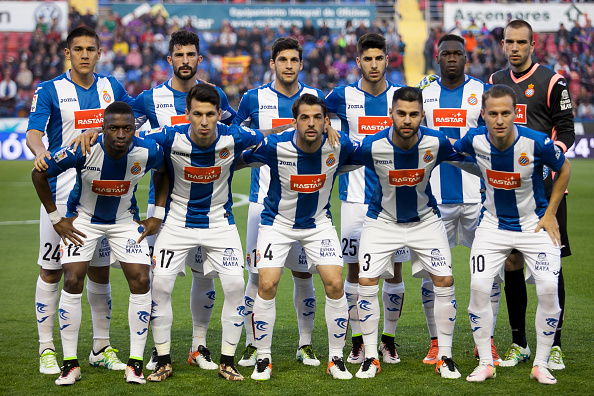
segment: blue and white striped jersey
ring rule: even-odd
[[[47,133],[49,146],[47,151],[54,152],[71,141],[87,128],[101,127],[103,123],[103,109],[115,101],[123,101],[132,105],[134,99],[129,96],[122,85],[114,77],[94,74],[95,81],[91,87],[86,89],[74,83],[69,71],[49,81],[41,83],[37,88],[33,98],[27,130],[34,129]],[[71,170],[49,180],[54,199],[57,204],[65,204],[74,185],[77,172]]]
[[[233,122],[235,125],[242,125],[261,130],[270,129],[274,127],[291,123],[293,117],[291,108],[294,102],[302,95],[307,93],[318,96],[323,99],[324,95],[320,90],[300,83],[299,91],[295,95],[288,97],[275,90],[275,82],[270,83],[248,91],[244,94],[239,105],[237,115]],[[252,169],[251,178],[250,196],[249,201],[262,203],[267,194],[270,177],[270,170],[266,165],[258,169]]]
[[[190,122],[185,118],[186,102],[187,92],[178,91],[172,88],[171,79],[153,88],[144,91],[138,96],[134,102],[133,108],[135,113],[137,130],[148,121],[150,124],[151,128],[159,128],[165,126],[171,126],[181,124],[187,124]],[[221,121],[225,124],[230,125],[236,114],[235,110],[230,106],[226,95],[221,88],[215,86],[220,96]],[[154,205],[154,187],[151,178],[148,203]],[[196,84],[202,84],[202,81],[196,79]]]
[[[543,177],[544,165],[557,172],[564,163],[565,158],[560,148],[544,133],[535,131],[522,126],[515,126],[515,143],[504,151],[500,151],[490,143],[487,130],[484,126],[470,131],[454,145],[456,151],[466,153],[475,158],[485,181],[486,195],[480,217],[479,226],[491,227],[511,231],[534,232],[540,219],[544,214],[548,204],[545,195]]]
[[[410,149],[405,151],[397,147],[392,141],[393,128],[391,127],[372,136],[366,137],[349,162],[355,164],[362,164],[375,173],[378,180],[368,208],[367,216],[384,221],[401,223],[422,221],[435,213],[439,214],[435,198],[432,194],[429,181],[432,170],[443,161],[470,161],[463,156],[455,152],[447,137],[441,132],[421,126],[418,133],[419,139],[416,145]]]
[[[138,183],[148,170],[161,168],[163,161],[163,150],[155,142],[134,137],[128,152],[123,158],[116,160],[112,159],[106,152],[103,144],[104,136],[100,135],[96,144],[92,146],[89,154],[83,156],[79,145],[76,152],[66,147],[60,149],[52,154],[52,159],[47,162],[49,166],[47,173],[51,176],[56,176],[72,168],[76,173],[76,183],[69,196],[67,206],[67,217],[78,215],[82,218],[88,218],[91,223],[104,224],[114,224],[134,218],[138,219],[138,209],[134,194]]]
[[[476,78],[465,75],[465,82],[452,91],[441,84],[441,78],[433,82],[423,90],[423,105],[427,127],[440,130],[445,133],[448,138],[459,139],[464,136],[469,129],[484,125],[480,112],[482,105],[482,93],[490,88],[491,84],[486,84]],[[481,182],[480,178],[449,164],[443,164],[436,168],[432,174],[431,181],[432,192],[438,204],[481,203]]]
[[[268,136],[263,143],[254,151],[246,151],[243,157],[246,163],[256,166],[264,164],[269,166],[271,180],[267,195],[264,200],[264,208],[261,215],[261,224],[266,225],[278,224],[296,229],[310,229],[331,221],[330,205],[329,201],[338,169],[355,150],[356,146],[343,132],[339,147],[331,147],[324,134],[322,146],[314,153],[306,153],[297,148],[296,143],[297,132],[294,128],[280,134]]]
[[[229,126],[218,123],[216,141],[208,148],[201,148],[190,139],[190,124],[165,127],[147,134],[145,138],[154,140],[163,147],[165,159],[170,173],[170,204],[166,222],[177,226],[195,228],[212,228],[224,225],[235,224],[231,208],[232,204],[231,184],[236,160],[243,150],[257,144],[263,140],[263,134],[259,131],[233,125]]]
[[[335,88],[326,98],[329,113],[335,113],[341,121],[341,130],[348,134],[351,140],[361,142],[366,136],[374,134],[391,126],[392,122],[389,113],[392,103],[394,92],[403,86],[386,80],[387,89],[378,96],[374,96],[362,90],[361,85],[362,80],[349,85]],[[341,175],[339,179],[339,198],[344,201],[359,203],[368,203],[374,190],[376,181],[374,173],[364,167]]]

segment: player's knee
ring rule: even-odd
[[[110,266],[97,267],[89,266],[88,268],[87,275],[89,279],[96,283],[105,284],[109,283],[110,271]]]
[[[541,282],[536,282],[536,292],[538,296],[545,295],[558,295],[558,286],[556,282],[550,281],[539,281]]]
[[[441,287],[449,287],[453,286],[454,282],[454,280],[453,276],[434,276],[436,277],[432,277],[432,279],[434,286]]]
[[[260,276],[258,287],[258,293],[262,298],[267,299],[273,299],[276,294],[278,283],[278,281],[264,277]]]
[[[129,278],[128,281],[131,294],[143,294],[147,293],[150,289],[150,277],[148,272],[144,273],[145,272],[140,272]]]
[[[40,276],[42,280],[46,283],[51,284],[55,284],[60,282],[63,272],[61,269],[57,270],[49,270],[41,268],[40,271]]]
[[[347,278],[346,278],[349,283],[358,283],[359,279],[359,267],[358,263],[348,263],[347,266]]]
[[[79,274],[66,272],[64,275],[64,283],[63,288],[67,293],[74,294],[78,294],[82,293],[84,285],[84,273],[82,276]]]

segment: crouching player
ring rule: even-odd
[[[465,137],[456,142],[454,146],[457,151],[467,153],[475,159],[482,172],[486,187],[486,195],[470,256],[471,293],[468,311],[474,338],[480,357],[479,365],[466,379],[471,382],[478,382],[495,377],[490,341],[493,318],[490,302],[491,287],[495,278],[501,281],[505,260],[513,248],[525,255],[527,281],[535,283],[538,302],[535,321],[537,337],[537,349],[530,377],[544,384],[556,384],[556,380],[547,369],[547,363],[561,310],[559,304],[557,288],[557,279],[560,268],[560,234],[555,214],[569,182],[571,167],[561,151],[546,134],[523,127],[514,125],[516,102],[516,96],[512,89],[503,85],[496,85],[483,94],[483,108],[481,112],[487,126],[469,131]],[[558,174],[547,206],[542,174],[545,165]]]
[[[116,101],[106,108],[104,114],[103,134],[85,157],[79,147],[75,152],[65,147],[53,153],[46,171],[33,170],[32,177],[37,193],[49,216],[54,228],[61,238],[61,261],[64,272],[64,285],[59,304],[59,318],[64,357],[64,365],[60,377],[55,381],[56,385],[71,385],[81,378],[80,366],[77,357],[78,334],[81,321],[81,299],[85,276],[97,243],[105,236],[110,244],[111,252],[120,263],[129,285],[130,293],[128,316],[130,331],[130,356],[125,373],[126,382],[145,383],[142,371],[142,358],[147,337],[151,306],[148,246],[144,237],[157,231],[162,221],[152,218],[144,221],[141,227],[135,220],[139,217],[134,194],[137,184],[147,171],[160,168],[163,163],[163,150],[154,142],[136,138],[134,112],[128,104]],[[78,176],[76,184],[68,199],[66,218],[62,218],[57,211],[52,195],[48,178],[56,176],[70,168],[76,168]]]
[[[272,339],[276,316],[275,297],[282,270],[292,245],[296,240],[303,246],[310,266],[315,266],[324,284],[326,295],[325,314],[328,333],[329,352],[327,373],[338,379],[352,379],[352,374],[347,371],[343,359],[343,351],[348,320],[348,304],[343,290],[341,246],[331,219],[329,202],[335,177],[339,168],[356,147],[344,134],[339,138],[340,145],[333,147],[324,135],[324,131],[329,125],[326,106],[323,100],[313,94],[303,94],[292,105],[293,125],[296,129],[270,136],[253,152],[244,152],[243,160],[256,166],[264,164],[270,167],[270,181],[259,228],[255,265],[259,274],[258,293],[253,306],[253,321],[255,345],[257,349],[257,362],[251,378],[255,380],[269,380],[272,372],[271,357]]]

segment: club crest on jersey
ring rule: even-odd
[[[487,180],[488,184],[497,189],[510,190],[516,189],[521,187],[521,177],[520,173],[514,172],[508,172],[498,171],[486,169]]]
[[[184,176],[185,180],[192,182],[199,183],[210,183],[220,178],[221,172],[221,167],[217,166],[209,167],[199,167],[186,166],[184,169]]]
[[[549,270],[549,262],[546,253],[542,252],[538,254],[535,264],[535,270],[538,271],[543,271],[548,272]]]
[[[130,170],[133,175],[138,175],[141,171],[142,169],[139,162],[134,162],[134,163],[131,169]]]
[[[156,266],[156,257],[154,254],[151,259],[151,264],[153,271]]]
[[[235,267],[239,266],[239,262],[237,257],[233,248],[226,248],[223,253],[223,266],[226,267]]]
[[[469,95],[471,96],[467,99],[468,104],[473,105],[473,106],[477,104],[478,104],[478,99],[476,95],[476,94],[472,93],[474,94]]]
[[[251,256],[249,252],[246,257],[246,262],[249,268],[250,266],[251,268]]]
[[[401,169],[397,170],[389,170],[389,184],[397,187],[408,186],[414,186],[418,184],[423,180],[425,173],[425,169]]]
[[[527,97],[531,97],[535,94],[534,85],[535,84],[529,84],[528,87],[525,92],[525,96]]]
[[[529,158],[527,157],[526,153],[521,153],[521,155],[518,160],[519,165],[524,166],[528,165],[530,162]]]
[[[222,159],[226,159],[230,154],[230,152],[227,148],[223,148],[219,153],[219,157]]]
[[[455,127],[457,128],[466,127],[467,119],[467,109],[451,108],[444,108],[440,109],[434,109],[433,112],[434,127]]]
[[[366,135],[374,134],[391,126],[392,126],[392,119],[387,116],[359,116],[358,119],[358,133]]]
[[[329,166],[333,166],[331,165],[335,164],[336,160],[333,154],[329,154],[327,159],[326,161],[326,165]]]
[[[430,150],[427,150],[423,156],[423,158],[424,162],[429,163],[434,159],[434,157]]]
[[[447,264],[445,258],[442,254],[439,249],[432,249],[431,252],[431,263],[432,267],[443,267],[447,266]]]
[[[110,95],[107,91],[104,90],[103,93],[103,99],[106,103],[110,103],[112,99]]]
[[[92,192],[104,196],[120,196],[124,195],[128,193],[130,187],[131,181],[111,180],[93,180],[91,187]]]
[[[259,264],[261,257],[261,255],[259,250],[257,250],[255,259],[256,267],[258,262]]]
[[[322,174],[318,175],[290,175],[290,190],[302,193],[311,193],[315,192],[319,190],[324,186],[326,179],[326,174]]]

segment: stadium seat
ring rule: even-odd
[[[23,32],[21,36],[21,44],[22,48],[29,48],[29,47],[33,34],[32,32]]]

